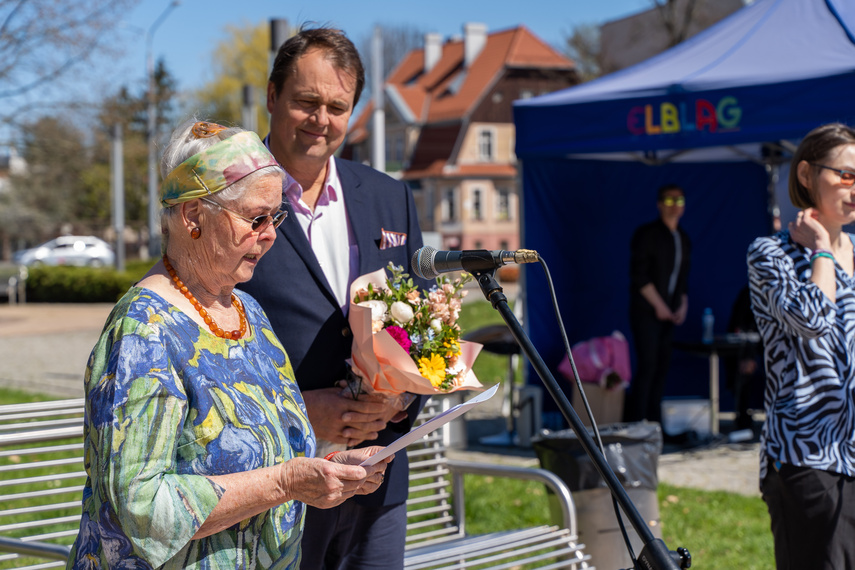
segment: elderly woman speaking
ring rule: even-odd
[[[373,492],[382,480],[386,462],[370,467],[358,466],[379,447],[342,452],[327,460],[314,459],[315,439],[289,360],[262,310],[250,296],[233,288],[237,283],[249,280],[259,259],[268,251],[285,216],[281,189],[283,172],[256,134],[202,122],[188,122],[176,130],[163,156],[162,223],[165,240],[163,259],[116,304],[90,357],[86,374],[85,462],[87,473],[80,530],[69,561],[69,568],[298,568],[305,503],[321,508],[336,506],[353,495]]]

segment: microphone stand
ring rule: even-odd
[[[494,308],[500,313],[520,347],[535,369],[545,386],[578,437],[579,441],[635,530],[644,545],[636,561],[635,570],[678,570],[691,567],[691,556],[686,548],[680,548],[675,552],[669,551],[663,540],[655,538],[601,452],[598,448],[540,356],[508,305],[506,296],[494,277],[495,269],[471,272],[476,279],[484,295]]]

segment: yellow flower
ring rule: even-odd
[[[436,354],[432,354],[429,358],[425,357],[419,358],[418,363],[419,371],[421,375],[430,381],[432,386],[436,388],[440,386],[444,382],[446,373],[445,369],[446,365],[445,360],[440,356]]]

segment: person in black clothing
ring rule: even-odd
[[[628,422],[647,420],[661,423],[661,403],[671,356],[672,328],[685,322],[688,306],[688,279],[691,245],[687,233],[678,225],[685,209],[685,197],[681,186],[667,185],[659,188],[657,204],[660,218],[635,230],[631,243],[630,282],[630,322],[636,353],[636,370],[625,406],[624,420]]]

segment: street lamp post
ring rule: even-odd
[[[153,37],[156,30],[174,8],[179,5],[180,0],[172,0],[160,15],[149,28],[146,35],[147,73],[148,83],[147,130],[148,164],[148,248],[150,257],[155,258],[160,256],[160,226],[158,218],[159,205],[158,205],[156,153],[155,145],[157,125],[157,118],[153,53],[152,49]]]

